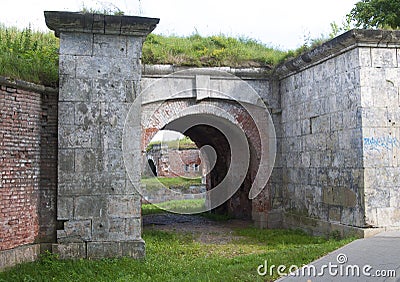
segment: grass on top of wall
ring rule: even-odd
[[[170,64],[187,66],[206,67],[218,67],[222,66],[237,67],[249,67],[274,66],[286,58],[287,53],[267,46],[253,39],[228,37],[224,35],[217,35],[205,37],[195,34],[187,37],[173,36],[166,36],[150,34],[147,38],[143,48],[143,61],[148,64]]]
[[[45,33],[34,31],[30,28],[22,30],[12,27],[6,27],[0,24],[0,75],[14,79],[19,79],[48,86],[57,86],[58,82],[58,56],[59,40],[51,32]]]
[[[185,37],[150,34],[145,41],[143,48],[142,63],[147,64],[168,64],[198,67],[211,67],[228,66],[232,67],[269,66],[274,66],[286,58],[290,52],[286,52],[271,48],[255,40],[247,38],[236,38],[219,35],[204,37],[197,34]],[[53,87],[58,85],[58,59],[59,41],[52,32],[38,32],[30,28],[20,29],[0,25],[0,75],[14,79],[18,79]]]

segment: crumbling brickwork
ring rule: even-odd
[[[41,98],[39,93],[36,93],[0,85],[1,117],[0,133],[1,139],[0,143],[1,157],[1,172],[2,178],[1,187],[0,210],[1,215],[0,220],[0,227],[1,241],[0,250],[7,250],[21,245],[33,243],[39,232],[38,215],[37,210],[38,202],[40,159],[40,138]]]
[[[56,169],[57,159],[57,90],[22,82],[10,82],[4,78],[0,78],[0,156],[1,160],[0,165],[1,176],[0,191],[0,251],[10,250],[21,246],[41,242],[52,242],[55,237],[56,189],[57,173]],[[3,266],[12,262],[13,260],[8,259],[3,262]],[[8,257],[13,252],[7,251]],[[34,251],[30,257],[35,257]],[[16,257],[13,261],[20,261]],[[35,248],[31,250],[39,250]]]

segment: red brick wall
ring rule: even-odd
[[[56,187],[57,168],[55,147],[57,140],[57,124],[53,125],[57,112],[56,104],[57,96],[55,91],[46,92],[46,88],[25,83],[14,84],[1,78],[0,83],[0,172],[1,176],[0,191],[0,251],[10,249],[22,245],[34,243],[40,240],[49,241],[47,237],[52,237],[55,232],[55,210],[55,193],[47,193],[48,190],[55,191]],[[43,216],[39,212],[39,205],[42,209],[47,200],[46,207],[54,212],[47,213],[50,223],[43,230],[39,227],[43,220]],[[49,147],[41,149],[41,142]],[[51,118],[50,125],[48,123],[49,114]],[[44,234],[41,238],[40,233]]]
[[[200,150],[196,149],[190,149],[188,150],[169,150],[169,176],[173,176],[178,175],[176,176],[191,177],[198,177],[202,175],[202,171],[200,155]],[[194,171],[194,165],[199,165],[198,171]],[[187,170],[185,172],[185,165],[188,165]]]

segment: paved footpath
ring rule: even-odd
[[[282,282],[299,281],[309,282],[324,281],[365,281],[369,282],[392,281],[400,282],[400,231],[391,231],[382,233],[370,238],[356,240],[345,246],[309,264],[308,269],[304,268],[304,275],[296,277],[290,276],[282,278],[276,281]],[[314,265],[317,275],[313,275],[314,267]],[[322,272],[325,274],[323,276],[319,276]],[[357,274],[359,269],[359,277]],[[308,273],[310,270],[311,276]]]

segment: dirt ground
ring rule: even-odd
[[[252,226],[252,222],[247,220],[233,219],[225,221],[215,221],[201,216],[174,214],[164,213],[166,214],[156,214],[143,216],[143,228],[146,229],[178,232],[187,233],[192,233],[195,240],[205,244],[227,244],[233,240],[240,239],[240,237],[234,235],[234,229]]]

